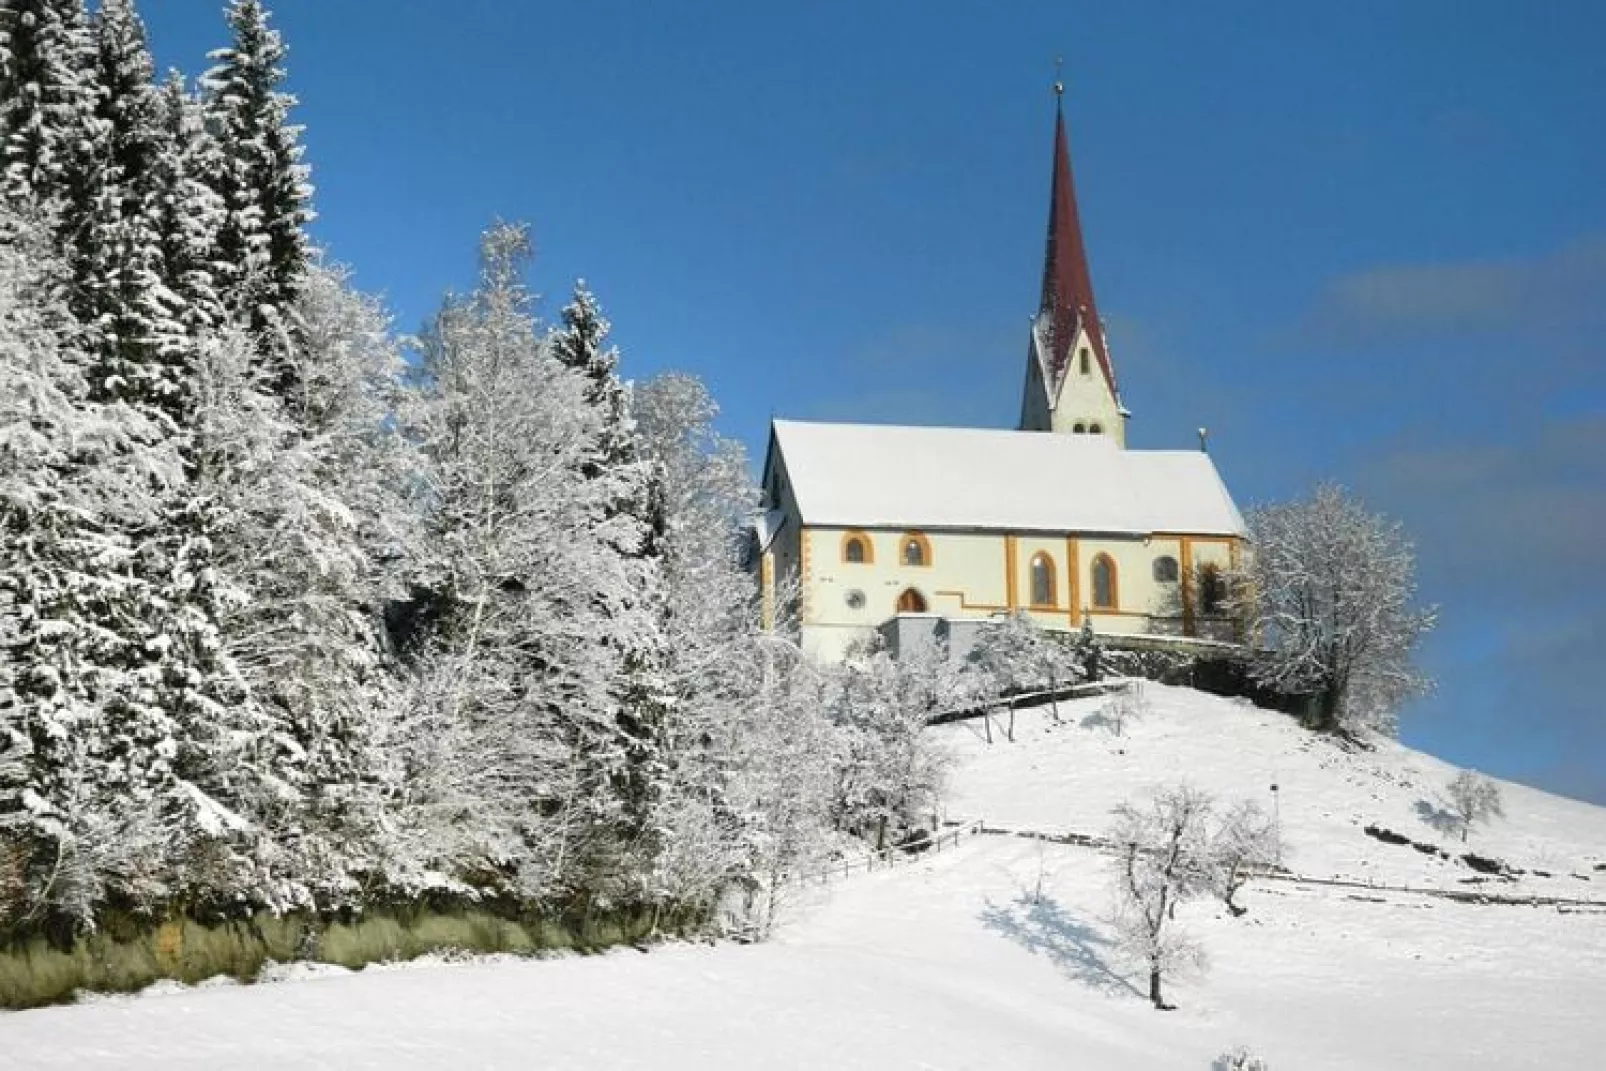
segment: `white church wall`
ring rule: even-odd
[[[910,588],[920,593],[929,611],[947,616],[970,616],[967,607],[984,604],[987,612],[1004,606],[1003,538],[992,533],[937,532],[809,527],[804,532],[806,586],[811,594],[805,625],[857,628],[874,627],[897,612],[898,598]],[[926,565],[907,565],[900,552],[903,539],[917,533],[929,548]],[[843,560],[844,539],[851,534],[868,541],[871,560],[860,563]],[[849,597],[855,591],[863,596],[862,604],[855,607]]]
[[[866,637],[898,613],[898,598],[911,588],[921,594],[927,613],[952,620],[979,620],[1015,609],[1025,611],[1041,626],[1062,631],[1080,629],[1084,613],[1090,613],[1096,632],[1115,635],[1184,633],[1183,577],[1208,561],[1226,571],[1233,563],[1232,540],[1219,537],[1025,534],[979,531],[922,531],[928,565],[907,565],[900,550],[910,531],[811,526],[800,531],[797,569],[803,592],[803,644],[813,657],[825,661],[837,660],[852,642]],[[1093,567],[1101,554],[1115,565],[1115,606],[1093,606]],[[1040,554],[1054,567],[1052,603],[1033,605],[1032,562]],[[1231,640],[1231,622],[1209,621],[1196,611],[1193,618],[1197,634]],[[844,559],[844,541],[851,536],[866,541],[868,561],[851,562]],[[1156,578],[1156,558],[1171,557],[1176,563],[1176,582]],[[777,575],[785,575],[787,555],[778,549]]]

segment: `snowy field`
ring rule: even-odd
[[[1606,1043],[1606,911],[1462,904],[1415,893],[1380,893],[1283,883],[1253,884],[1242,899],[1251,913],[1235,920],[1209,902],[1186,905],[1177,915],[1209,952],[1209,971],[1170,987],[1179,1011],[1154,1012],[1107,944],[1105,857],[1092,851],[1003,836],[973,836],[951,851],[813,891],[776,942],[764,946],[680,945],[592,957],[426,964],[356,973],[301,971],[295,980],[247,987],[221,984],[0,1016],[0,1067],[107,1068],[342,1067],[1187,1069],[1205,1071],[1226,1048],[1246,1043],[1279,1071],[1325,1069],[1599,1068]],[[1435,835],[1414,804],[1448,775],[1444,766],[1402,748],[1352,756],[1310,740],[1277,717],[1180,690],[1149,688],[1150,712],[1116,738],[1098,722],[1099,700],[1063,705],[1063,727],[1036,713],[1020,719],[1015,743],[982,744],[965,725],[942,729],[958,758],[951,811],[1001,825],[1100,831],[1110,806],[1147,783],[1184,774],[1222,796],[1277,781],[1294,870],[1454,888],[1467,869],[1365,837],[1359,826],[1374,821],[1416,838]],[[1507,786],[1507,821],[1473,835],[1473,846],[1553,877],[1520,879],[1501,890],[1543,888],[1606,900],[1606,871],[1589,870],[1606,855],[1606,811]]]

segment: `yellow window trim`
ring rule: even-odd
[[[932,548],[929,539],[920,531],[905,531],[899,538],[897,546],[897,565],[907,567],[930,567],[933,563]],[[911,540],[917,542],[921,549],[921,562],[917,565],[908,562],[904,553],[906,546]]]
[[[1101,610],[1115,610],[1120,606],[1119,591],[1119,571],[1115,560],[1108,553],[1100,552],[1094,556],[1090,563],[1090,583],[1093,599],[1097,599],[1097,584],[1093,581],[1101,558],[1108,565],[1110,581],[1109,588],[1110,602],[1106,604],[1094,603],[1092,608],[1096,611]]]
[[[874,547],[873,542],[868,534],[860,530],[850,530],[843,533],[840,543],[840,559],[842,563],[856,565],[874,565]],[[856,541],[862,546],[863,555],[862,560],[856,562],[849,558],[848,551],[849,545]]]
[[[1031,558],[1028,567],[1028,584],[1030,600],[1029,604],[1031,609],[1058,610],[1057,599],[1057,570],[1052,556],[1043,551],[1038,551]],[[1036,600],[1036,569],[1040,561],[1046,566],[1049,598],[1046,602]]]

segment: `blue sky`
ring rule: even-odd
[[[1418,542],[1423,593],[1443,614],[1424,656],[1441,689],[1405,714],[1403,738],[1455,761],[1605,803],[1606,513],[1606,68],[1606,5],[1589,2],[1130,3],[545,3],[280,0],[276,7],[318,191],[317,237],[415,329],[449,288],[469,285],[477,233],[496,217],[529,221],[540,252],[534,279],[554,311],[577,275],[605,302],[632,377],[678,367],[704,377],[724,407],[724,427],[759,453],[769,416],[1010,426],[1017,417],[1027,318],[1035,309],[1047,207],[1054,56],[1065,55],[1072,148],[1094,282],[1138,447],[1185,446],[1207,424],[1218,465],[1243,505],[1301,494],[1317,479],[1336,478],[1406,525]],[[158,61],[196,74],[224,35],[219,0],[145,0]]]

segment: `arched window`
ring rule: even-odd
[[[1118,604],[1118,582],[1116,564],[1107,554],[1099,553],[1093,560],[1091,567],[1093,606],[1100,609],[1115,609]]]
[[[843,562],[855,564],[868,564],[873,563],[873,547],[868,536],[859,532],[851,532],[844,534],[842,539],[841,556]]]
[[[1055,605],[1056,582],[1054,562],[1046,553],[1038,552],[1032,559],[1030,565],[1030,598],[1032,606],[1051,607]]]
[[[927,603],[923,595],[914,588],[908,588],[900,595],[897,601],[897,613],[927,613]]]
[[[1200,611],[1206,615],[1218,615],[1224,612],[1227,600],[1227,584],[1219,567],[1213,563],[1205,563],[1197,569]]]
[[[1167,554],[1154,559],[1153,566],[1153,577],[1156,582],[1165,583],[1176,583],[1179,578],[1179,569],[1177,559]]]
[[[1084,347],[1080,350],[1079,361],[1079,369],[1081,375],[1086,376],[1090,374],[1090,352],[1088,348]]]
[[[923,534],[916,532],[904,533],[899,545],[899,561],[906,566],[928,566],[932,564],[931,548],[928,540]]]
[[[1082,422],[1078,422],[1074,424],[1072,431],[1076,434],[1082,434],[1086,432],[1086,425]]]
[[[1094,422],[1089,427],[1089,433],[1094,434],[1102,434],[1102,427],[1100,423]]]

